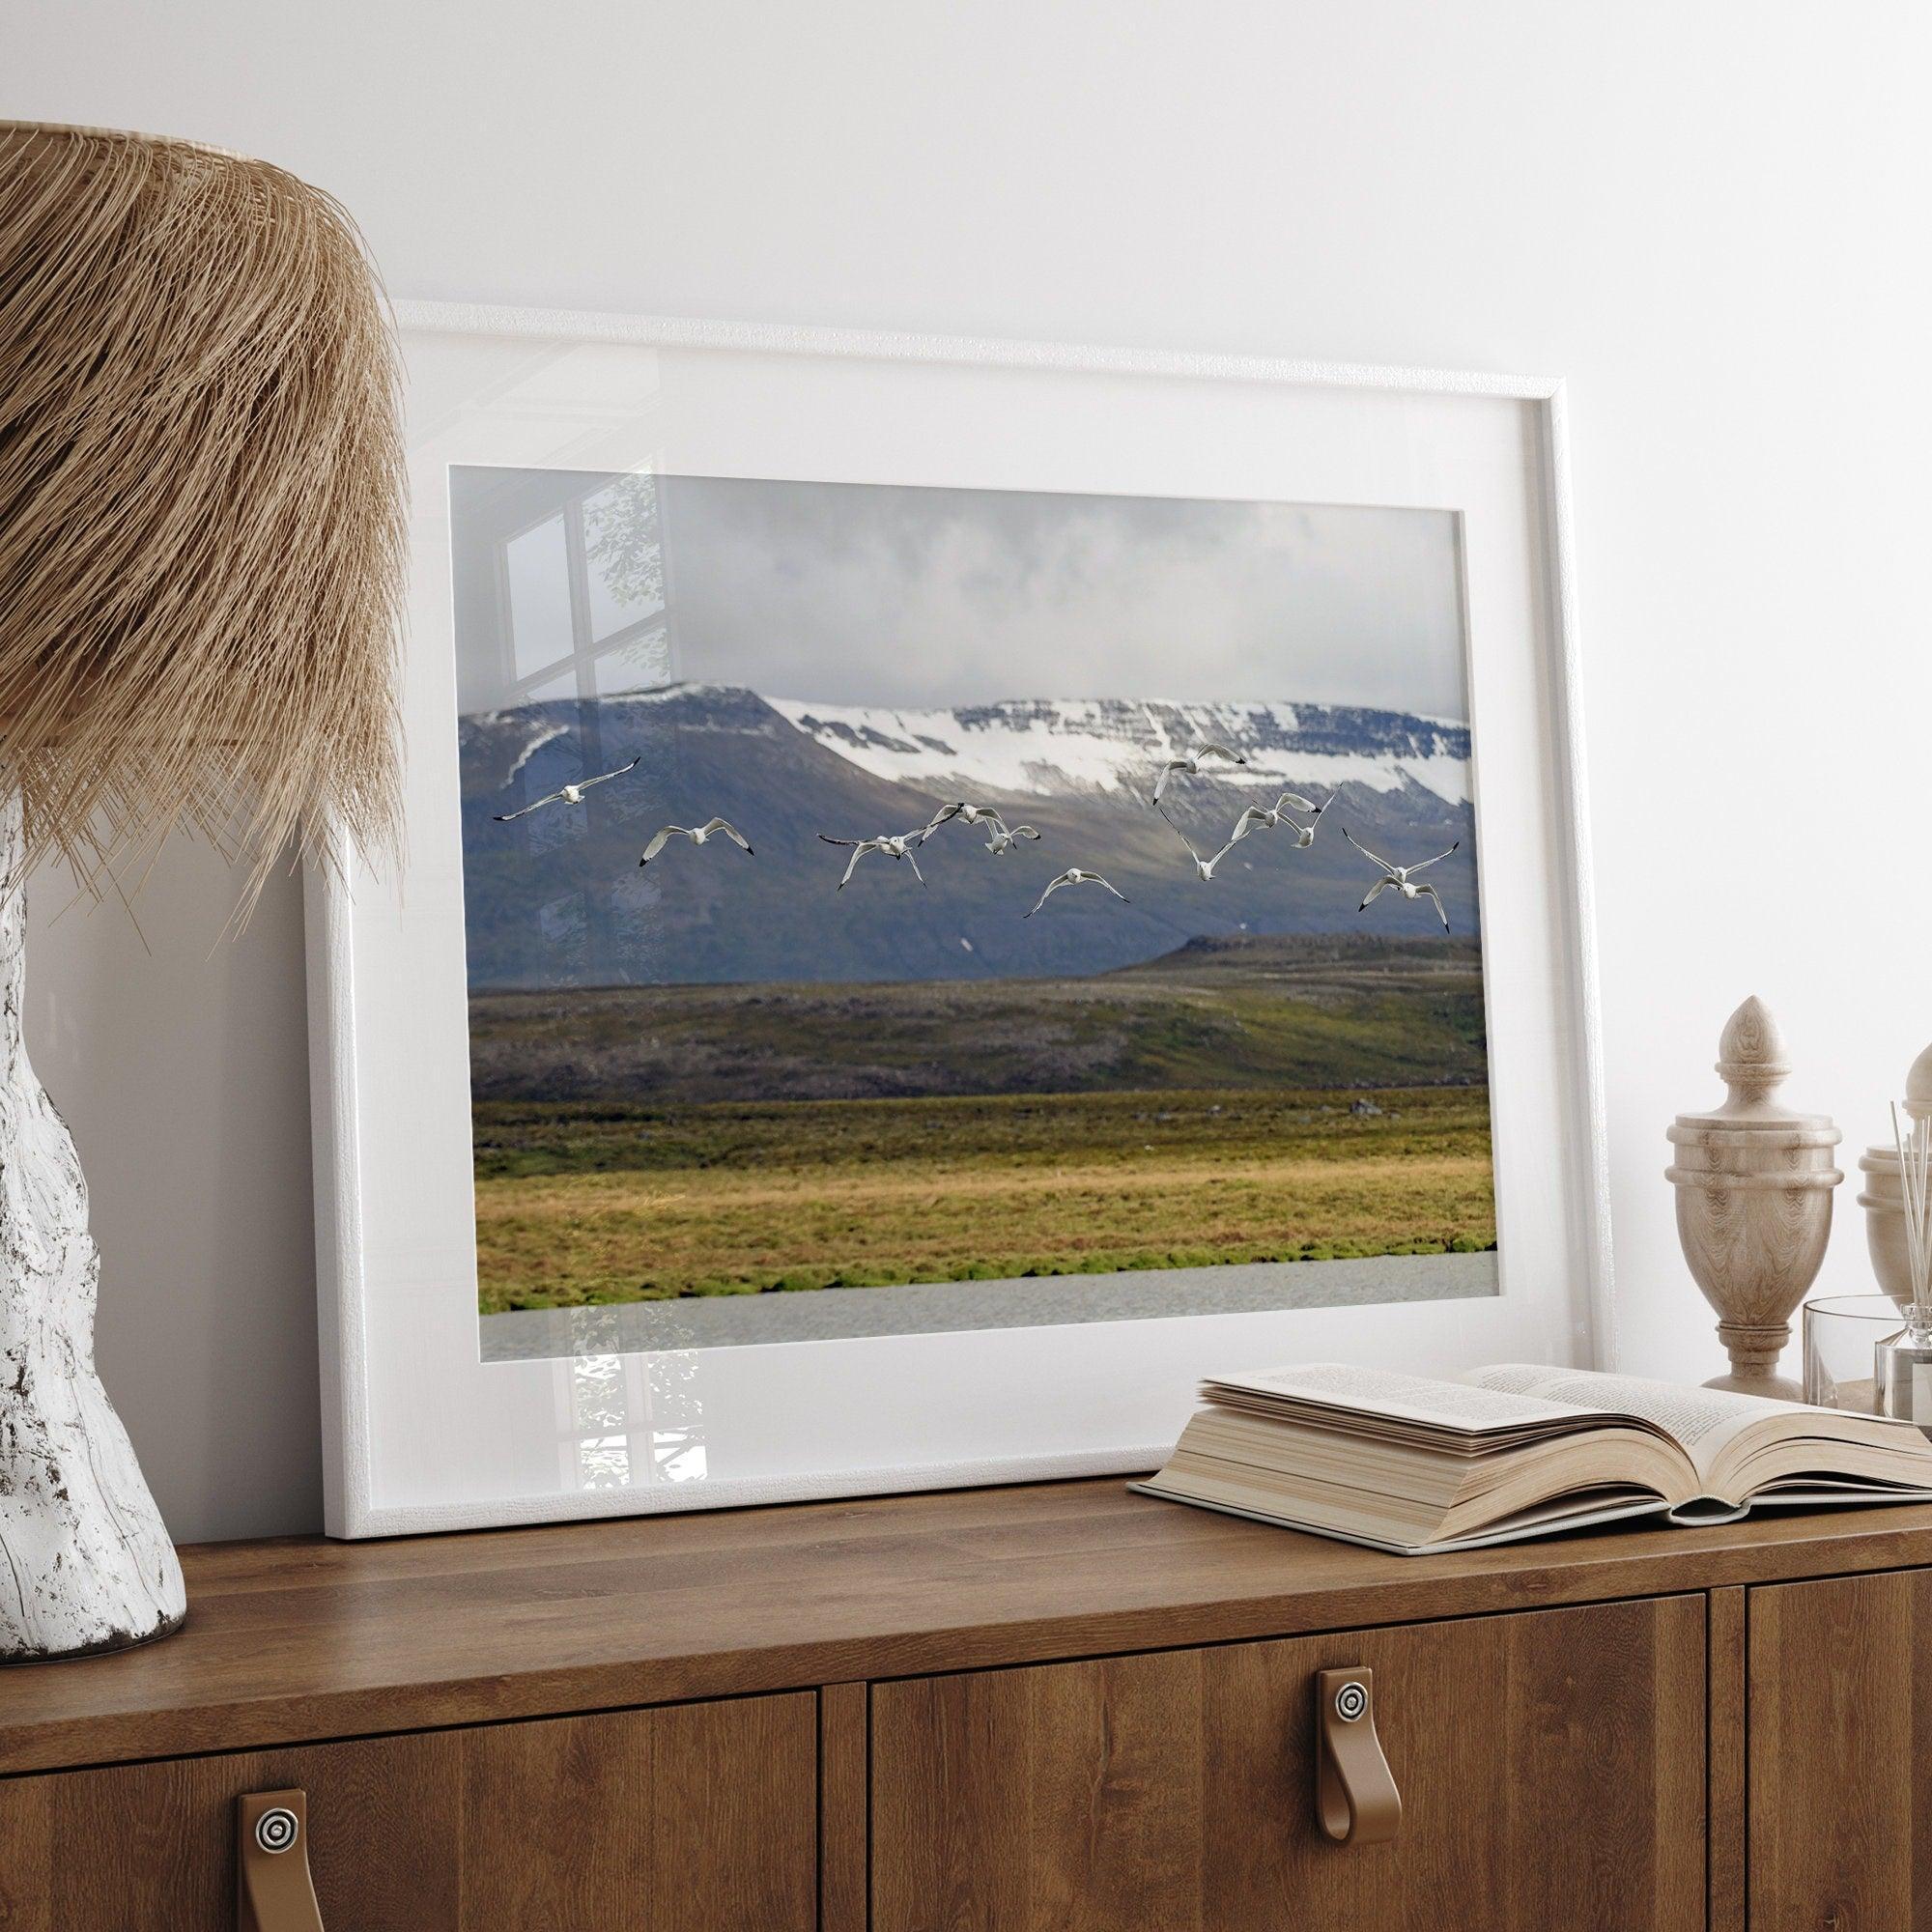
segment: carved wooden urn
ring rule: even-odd
[[[1902,1310],[1913,1296],[1908,1255],[1899,1155],[1896,1145],[1889,1142],[1870,1146],[1858,1163],[1866,1179],[1858,1204],[1865,1210],[1868,1250],[1878,1285]],[[1912,1065],[1907,1077],[1904,1111],[1911,1120],[1932,1117],[1932,1045],[1928,1045]]]
[[[1667,1132],[1677,1156],[1665,1176],[1675,1186],[1679,1236],[1691,1274],[1719,1318],[1718,1332],[1731,1358],[1731,1372],[1705,1385],[1795,1401],[1803,1395],[1797,1384],[1775,1375],[1778,1359],[1789,1339],[1791,1316],[1815,1279],[1829,1242],[1834,1188],[1843,1180],[1833,1154],[1842,1136],[1827,1115],[1795,1113],[1773,1097],[1790,1071],[1781,1036],[1768,1009],[1753,996],[1737,1009],[1722,1033],[1716,1070],[1729,1089],[1725,1101],[1710,1113],[1680,1115]]]

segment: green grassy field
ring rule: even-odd
[[[1495,1238],[1485,1089],[1381,1090],[1364,1115],[1348,1094],[1225,1091],[571,1112],[498,1104],[477,1109],[479,1284],[484,1312],[672,1296],[1489,1248]]]
[[[479,1290],[484,1312],[711,1294],[1486,1249],[1495,1243],[1478,954],[1468,946],[1268,940],[1220,943],[1096,980],[888,986],[732,986],[482,996],[471,1002]]]

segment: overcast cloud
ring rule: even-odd
[[[1204,701],[1250,698],[1355,703],[1464,720],[1467,712],[1455,516],[1445,512],[674,477],[659,479],[674,677],[751,686],[770,696],[892,706],[949,706],[999,698],[1096,696]]]

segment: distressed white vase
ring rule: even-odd
[[[31,1068],[22,1037],[25,912],[18,799],[9,789],[0,800],[0,1662],[18,1662],[117,1649],[165,1634],[184,1622],[186,1601],[180,1564],[124,1429],[95,1370],[93,1340],[99,1256],[88,1231],[86,1184],[71,1136]]]

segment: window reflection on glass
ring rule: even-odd
[[[576,810],[558,810],[535,813],[525,834],[531,853],[540,855],[581,842],[584,828],[581,814]],[[573,778],[577,773],[572,769],[564,775]]]
[[[526,678],[571,653],[573,646],[569,564],[564,518],[555,516],[511,539],[504,548],[510,605],[513,652],[518,678]]]
[[[709,1471],[696,1359],[691,1351],[678,1350],[651,1354],[642,1358],[645,1376],[645,1414],[647,1420],[651,1476],[659,1482],[701,1481]]]
[[[554,900],[540,908],[538,917],[544,941],[553,950],[567,956],[582,949],[585,931],[585,918],[581,896],[575,895]]]
[[[638,1482],[675,1482],[704,1479],[708,1470],[696,1364],[688,1351],[670,1351],[648,1355],[614,1353],[610,1346],[623,1339],[615,1309],[592,1306],[559,1312],[568,1328],[572,1358],[558,1364],[556,1388],[565,1481],[584,1490],[622,1488]]]
[[[526,695],[525,701],[536,702],[576,697],[579,694],[577,676],[573,670],[566,670],[531,688]]]
[[[599,696],[619,695],[671,682],[671,658],[668,628],[660,625],[599,652],[596,667],[596,683]]]
[[[653,1430],[651,1440],[653,1474],[661,1480],[674,1482],[705,1479],[708,1472],[706,1448],[699,1428]]]
[[[618,1353],[577,1357],[574,1395],[575,1423],[581,1430],[610,1432],[622,1430],[628,1421],[628,1405],[623,1385],[623,1361]]]
[[[622,1487],[631,1481],[630,1440],[626,1429],[629,1406],[624,1383],[624,1363],[618,1354],[580,1356],[573,1365],[573,1423],[578,1434],[578,1486],[586,1489]]]
[[[658,491],[655,476],[626,475],[582,500],[589,632],[593,641],[600,641],[664,609],[665,593]]]
[[[587,1490],[620,1488],[627,1486],[631,1478],[631,1457],[628,1436],[607,1438],[585,1437],[580,1445],[579,1487]]]

